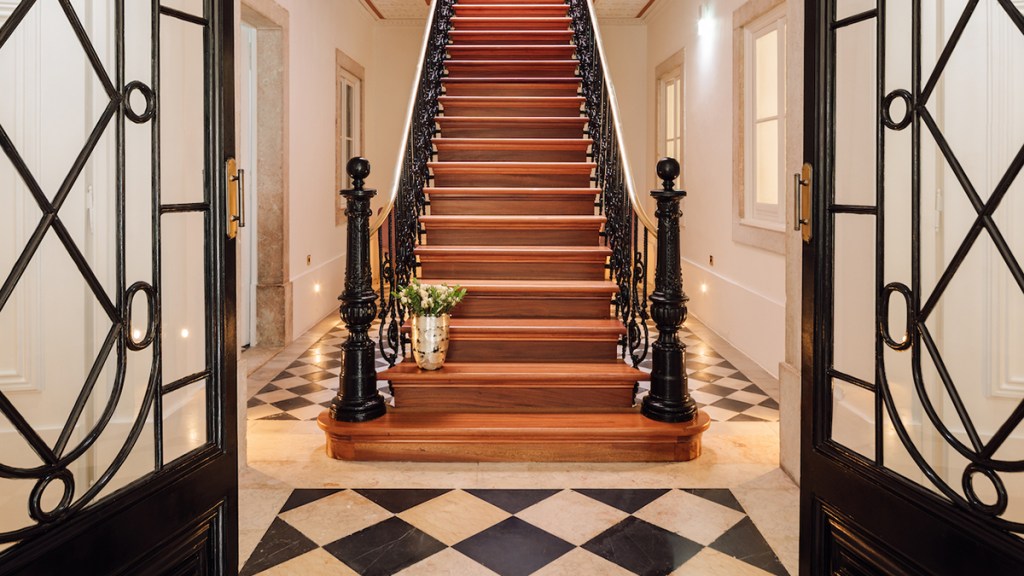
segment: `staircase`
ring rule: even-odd
[[[454,6],[433,148],[436,152],[428,165],[433,180],[423,189],[430,211],[418,218],[423,230],[415,251],[421,282],[465,286],[469,294],[452,315],[449,358],[441,371],[421,371],[411,357],[378,375],[392,384],[396,407],[378,421],[350,424],[321,419],[331,456],[345,459],[455,461],[520,460],[574,461],[687,460],[698,455],[700,432],[707,427],[706,415],[685,425],[655,422],[642,417],[634,406],[636,383],[648,375],[624,363],[616,347],[627,331],[612,313],[612,300],[621,288],[608,277],[607,264],[612,252],[602,235],[607,218],[598,214],[588,126],[567,4],[552,0],[459,0]]]

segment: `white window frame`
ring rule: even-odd
[[[670,140],[674,143],[675,153],[671,156],[680,163],[681,171],[677,184],[681,188],[685,186],[684,136],[685,128],[685,90],[684,51],[680,50],[655,67],[655,150],[658,158],[669,156],[668,147]],[[675,137],[670,139],[667,135],[668,129],[667,123],[668,109],[669,105],[674,106],[675,118]],[[667,101],[667,87],[670,82],[676,82],[675,102],[671,103]],[[682,198],[680,205],[682,214],[680,220],[681,226],[686,227],[686,199]],[[652,175],[652,185],[655,189],[661,187],[660,181]]]
[[[785,5],[775,8],[749,25],[743,27],[745,81],[744,86],[744,156],[746,160],[744,167],[743,206],[741,224],[777,231],[785,230],[786,178],[786,122],[787,118],[786,77],[787,70],[786,43],[787,23]],[[779,60],[778,65],[777,93],[778,110],[776,115],[757,119],[756,112],[757,79],[756,74],[756,40],[773,32],[777,32],[778,43],[777,52]],[[757,202],[757,165],[756,128],[758,124],[776,121],[778,128],[778,189],[777,202],[771,204]]]
[[[336,188],[339,190],[351,188],[351,178],[347,175],[346,165],[349,159],[363,154],[364,141],[365,95],[365,68],[339,50],[336,55],[337,64],[336,69]],[[335,210],[336,218],[336,225],[341,225],[345,220],[345,200],[340,194],[336,194]],[[351,104],[352,112],[350,126],[348,109]]]

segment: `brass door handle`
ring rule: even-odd
[[[811,238],[811,187],[812,167],[808,164],[804,164],[801,173],[793,174],[794,200],[794,218],[793,231],[802,231],[803,242],[809,242]],[[807,193],[803,193],[806,187]]]

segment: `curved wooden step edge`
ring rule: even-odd
[[[541,197],[562,196],[596,196],[602,191],[596,188],[516,188],[494,187],[424,187],[425,194],[477,197],[500,196],[537,196]]]
[[[411,359],[377,374],[380,380],[399,381],[405,384],[443,384],[453,386],[469,386],[481,384],[498,387],[519,386],[522,382],[541,383],[552,388],[574,388],[591,387],[602,384],[613,386],[626,382],[631,383],[649,380],[649,374],[625,364],[550,363],[544,364],[516,363],[447,363],[440,370],[422,370]]]
[[[414,249],[417,256],[442,261],[456,261],[460,262],[471,261],[510,262],[588,262],[605,259],[611,255],[611,249],[603,246],[581,247],[523,246],[519,247],[440,246],[419,246]]]
[[[434,138],[432,142],[436,150],[440,152],[457,150],[494,151],[541,150],[548,151],[569,151],[586,152],[594,142],[590,139],[574,138]]]
[[[452,317],[449,329],[452,340],[529,340],[533,342],[540,341],[596,341],[615,340],[626,333],[626,329],[619,321],[612,319],[576,319],[569,321],[562,319],[528,318],[464,318]],[[411,318],[401,328],[403,332],[411,332]]]
[[[642,416],[637,410],[574,414],[404,412],[393,408],[383,417],[368,422],[350,423],[334,421],[327,410],[318,417],[318,425],[325,432],[327,456],[338,459],[360,461],[494,462],[664,462],[693,460],[701,455],[701,436],[709,428],[710,418],[701,410],[691,422],[672,424],[652,421]]]
[[[489,280],[467,279],[469,280],[424,278],[420,281],[425,284],[446,284],[451,286],[460,285],[475,294],[505,294],[511,292],[526,294],[586,294],[609,295],[617,294],[621,288],[615,283],[607,280],[597,281],[543,280]]]

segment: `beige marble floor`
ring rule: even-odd
[[[798,513],[799,489],[779,467],[779,427],[777,422],[716,422],[704,436],[704,452],[698,460],[682,463],[615,463],[611,464],[493,463],[450,464],[341,462],[326,457],[324,437],[314,422],[250,420],[247,424],[247,465],[240,471],[241,527],[240,557],[246,560],[293,488],[730,488],[791,574],[797,572]],[[251,396],[332,327],[336,321],[328,318],[250,375],[247,388]],[[778,383],[697,322],[691,319],[687,325],[777,400]],[[708,569],[725,562],[708,552]]]

